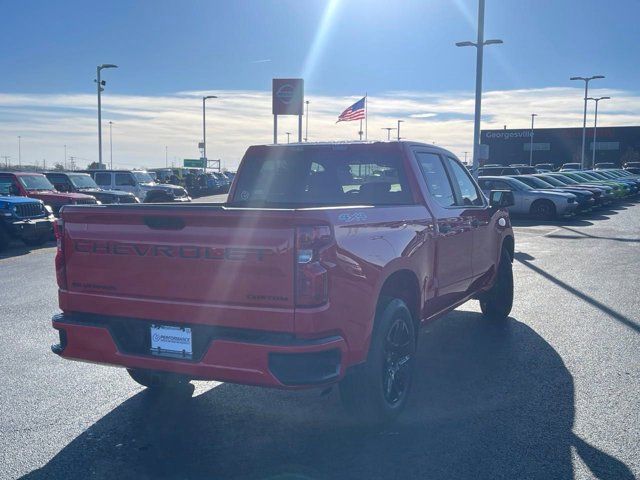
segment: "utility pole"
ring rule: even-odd
[[[538,115],[532,112],[531,117],[531,122],[530,143],[530,152],[529,165],[532,166],[533,145],[534,129],[534,118]]]
[[[476,62],[476,81],[475,102],[474,125],[473,154],[473,163],[472,172],[477,180],[479,163],[479,149],[480,135],[481,113],[482,87],[483,57],[483,52],[484,46],[494,44],[501,44],[504,42],[498,39],[484,40],[484,22],[485,0],[479,0],[478,11],[478,24],[477,41],[476,43],[468,41],[460,42],[456,43],[456,46],[461,47],[471,46],[476,47],[477,51]]]
[[[10,156],[6,155],[0,157],[1,158],[5,160],[5,168],[9,168],[9,162]]]
[[[309,105],[310,101],[306,99],[305,104],[306,108],[305,119],[305,136],[304,141],[308,143],[308,133],[309,113]]]
[[[585,152],[586,130],[586,120],[587,108],[588,90],[588,86],[590,81],[596,79],[603,79],[606,77],[602,75],[596,75],[589,77],[571,77],[570,80],[581,80],[585,82],[584,101],[583,126],[582,144],[581,157],[581,168],[584,169],[586,164],[584,162],[585,158]]]
[[[97,88],[98,110],[98,128],[99,150],[99,169],[103,169],[102,156],[102,142],[101,119],[101,93],[104,89],[105,82],[101,80],[100,74],[102,69],[111,68],[118,68],[117,65],[111,64],[103,64],[98,66],[97,67],[97,76],[96,80]]]
[[[399,141],[401,140],[400,131],[400,124],[404,122],[403,120],[397,120],[397,140]]]

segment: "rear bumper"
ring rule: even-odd
[[[63,358],[124,367],[179,373],[193,379],[221,381],[278,388],[295,389],[332,384],[344,376],[347,347],[343,338],[336,336],[310,340],[298,339],[289,334],[214,327],[198,325],[184,325],[192,328],[194,354],[192,359],[179,359],[155,356],[150,353],[148,335],[151,321],[84,314],[58,314],[52,318],[53,327],[59,331],[60,343],[52,346],[52,351]]]

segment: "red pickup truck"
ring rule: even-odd
[[[337,383],[346,408],[365,419],[379,421],[392,419],[404,408],[411,384],[418,328],[470,299],[479,299],[484,315],[495,320],[507,318],[512,306],[514,237],[506,208],[514,202],[510,191],[492,191],[488,200],[458,159],[445,149],[412,142],[272,145],[250,147],[243,159],[225,204],[64,206],[57,224],[58,252],[55,260],[61,313],[53,316],[53,326],[59,333],[59,341],[51,350],[65,358],[126,367],[132,378],[142,385],[160,390],[197,378],[288,389],[327,387]]]

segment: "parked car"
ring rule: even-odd
[[[115,190],[129,192],[133,194],[142,202],[148,203],[169,202],[190,202],[191,200],[186,191],[183,187],[166,184],[156,184],[146,171],[136,170],[90,170],[86,171],[95,181],[98,186],[110,190]]]
[[[487,166],[478,168],[478,176],[492,176],[513,175],[517,175],[521,174],[520,170],[516,168],[503,166],[492,166],[488,167]]]
[[[221,189],[220,193],[226,193],[228,192],[230,188],[231,182],[226,176],[221,173],[217,172],[212,172],[212,175],[216,177],[221,187]]]
[[[507,190],[512,192],[514,197],[514,205],[509,207],[509,212],[515,214],[528,215],[535,218],[543,220],[549,220],[561,217],[566,217],[574,215],[578,206],[576,200],[576,196],[570,193],[556,192],[545,190],[537,190],[522,182],[511,177],[501,176],[486,176],[479,178],[478,182],[483,192],[488,193],[493,190]]]
[[[593,178],[599,180],[616,182],[625,185],[629,190],[629,195],[636,195],[640,190],[640,180],[620,175],[617,171],[609,170],[601,170],[597,171],[591,171],[581,172],[588,178]]]
[[[64,192],[68,192],[83,193],[94,197],[103,204],[120,203],[140,203],[133,193],[115,190],[105,190],[99,187],[89,174],[76,172],[47,171],[43,173],[54,186],[57,191]]]
[[[577,207],[580,212],[585,212],[591,210],[596,204],[595,197],[593,193],[589,191],[577,188],[563,187],[555,186],[533,175],[521,175],[511,177],[520,181],[537,190],[562,192],[572,194],[576,196]]]
[[[92,196],[80,193],[66,192],[58,192],[45,176],[39,173],[27,172],[0,172],[0,185],[8,185],[9,191],[11,195],[24,196],[41,200],[52,209],[53,213],[57,215],[62,207],[66,205],[79,204],[96,204],[97,200]]]
[[[533,166],[537,169],[537,173],[550,172],[554,171],[556,167],[555,164],[551,163],[539,163]]]
[[[561,171],[571,171],[582,170],[582,166],[581,163],[567,163],[563,164],[560,170]]]
[[[538,173],[538,170],[534,167],[529,165],[521,164],[513,164],[509,166],[515,168],[521,173],[519,174],[533,174]]]
[[[123,366],[137,383],[160,391],[198,378],[285,389],[320,388],[338,384],[347,410],[373,423],[394,419],[405,407],[412,381],[418,328],[441,316],[470,298],[479,298],[482,311],[492,321],[503,321],[512,306],[514,239],[507,210],[514,200],[510,191],[490,191],[488,201],[468,172],[451,152],[432,145],[404,142],[345,143],[251,146],[242,161],[227,203],[216,205],[105,205],[95,208],[65,208],[58,230],[59,244],[56,260],[61,313],[52,319],[61,340],[51,349],[64,358]],[[398,172],[393,182],[366,173],[385,168]],[[353,178],[361,172],[361,184]]]
[[[11,195],[11,185],[7,183],[0,183],[0,251],[4,250],[12,239],[20,240],[30,246],[35,246],[43,244],[52,236],[54,219],[51,208],[46,206],[41,200],[25,197]]]
[[[600,179],[591,175],[586,174],[582,171],[575,171],[573,172],[560,172],[560,175],[570,178],[582,183],[587,184],[603,185],[612,187],[614,195],[618,198],[626,197],[630,192],[628,187],[623,183],[605,180]]]
[[[617,168],[617,167],[614,163],[610,162],[599,162],[601,163],[596,163],[594,167],[595,170],[610,169]]]
[[[535,175],[557,186],[557,182],[566,185],[577,188],[583,188],[593,192],[603,192],[601,197],[603,204],[609,204],[618,196],[613,187],[599,183],[588,182],[575,180],[559,172],[554,173]],[[595,199],[598,199],[597,194]]]
[[[588,192],[593,195],[596,207],[610,204],[614,196],[601,187],[580,185],[576,182],[570,183],[563,179],[563,181],[548,174],[537,174],[533,176],[555,187],[564,188],[569,188]]]
[[[631,161],[633,162],[626,162],[624,166],[624,169],[629,172],[638,175],[640,175],[640,162],[635,162]]]

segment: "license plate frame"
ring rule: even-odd
[[[150,324],[150,341],[149,345],[151,354],[157,356],[184,359],[193,359],[193,342],[192,329],[188,327],[171,326],[167,325]]]

